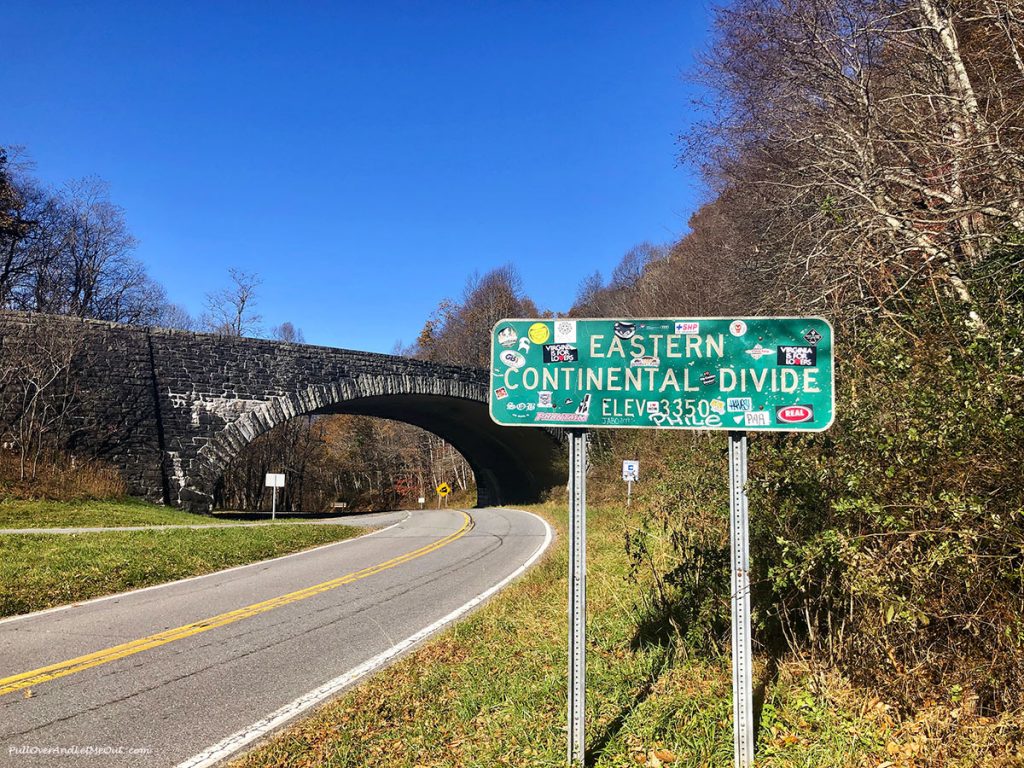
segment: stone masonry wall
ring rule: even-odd
[[[75,376],[78,393],[71,450],[96,456],[119,465],[132,493],[160,502],[200,509],[209,509],[210,486],[231,456],[256,435],[295,415],[325,410],[348,399],[395,394],[425,394],[487,402],[487,375],[484,371],[454,367],[386,355],[253,339],[235,338],[26,313],[0,312],[0,355],[9,360],[30,350],[48,333],[75,342]]]

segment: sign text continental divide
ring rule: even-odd
[[[497,322],[492,333],[490,411],[493,421],[508,426],[710,429],[774,431],[822,431],[834,420],[832,325],[822,318],[747,318],[553,319],[510,319]]]

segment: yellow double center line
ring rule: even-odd
[[[433,552],[460,538],[470,530],[472,523],[470,516],[463,511],[464,521],[458,530],[434,542],[395,558],[331,580],[231,611],[62,662],[0,679],[0,696],[4,695],[123,658],[249,618],[288,604],[303,600],[395,567]]]

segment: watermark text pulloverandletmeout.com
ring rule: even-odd
[[[64,756],[86,757],[91,756],[100,757],[122,755],[137,755],[152,754],[151,747],[118,745],[66,745],[62,746],[54,745],[22,744],[20,745],[9,745],[7,750],[8,756],[24,756],[28,757],[49,756],[59,757]]]

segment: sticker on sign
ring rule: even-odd
[[[791,406],[776,407],[776,418],[781,423],[796,423],[809,422],[813,420],[813,407],[806,405],[795,405]]]

